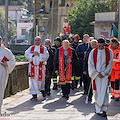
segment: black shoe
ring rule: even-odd
[[[92,98],[88,98],[88,101],[92,102]]]
[[[49,92],[47,92],[47,95],[50,96],[52,94]]]
[[[115,101],[119,101],[119,98],[116,98]]]
[[[54,85],[53,90],[58,90],[58,88],[59,87],[55,86]]]
[[[87,92],[85,92],[81,95],[87,95]]]
[[[96,113],[97,115],[101,115],[101,113]]]
[[[111,99],[115,99],[113,95],[111,98]]]
[[[105,111],[103,111],[102,117],[106,117],[107,115]]]
[[[41,91],[43,97],[46,97],[46,92],[45,91]]]
[[[74,87],[72,87],[72,90],[74,90]]]
[[[94,112],[98,115],[103,115],[100,113],[96,113],[96,111]]]
[[[64,96],[66,95],[62,95],[62,98],[66,97]]]
[[[69,95],[66,95],[65,97],[68,101],[69,99]]]
[[[37,100],[37,98],[33,98],[33,97],[29,100],[34,101],[32,100]]]
[[[54,83],[53,90],[58,90],[58,88],[57,83]]]
[[[37,95],[33,95],[33,97],[29,100],[37,100]]]

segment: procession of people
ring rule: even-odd
[[[31,100],[37,100],[37,96],[41,93],[44,98],[51,95],[51,89],[56,90],[61,89],[62,93],[62,98],[68,100],[69,100],[70,96],[70,92],[71,90],[84,88],[83,95],[89,96],[87,101],[92,102],[94,95],[95,101],[95,112],[97,115],[101,115],[106,118],[107,112],[109,101],[108,102],[109,97],[109,93],[108,89],[111,85],[111,91],[112,95],[111,99],[115,99],[115,101],[120,101],[120,44],[117,38],[114,37],[109,40],[102,37],[98,38],[97,40],[87,34],[80,36],[76,34],[69,38],[70,29],[70,25],[66,18],[63,26],[64,36],[56,37],[54,41],[54,45],[50,45],[52,44],[50,39],[44,39],[44,45],[41,45],[42,41],[40,36],[36,36],[34,40],[34,45],[30,46],[25,52],[25,56],[29,63],[29,92],[32,96]],[[5,47],[2,43],[2,39],[0,36],[0,77],[1,75],[0,84],[0,114],[1,112],[1,107],[6,86],[9,74],[11,73],[15,66],[15,60],[14,56],[10,50]],[[81,36],[84,39],[80,40]]]
[[[58,86],[60,90],[61,88],[62,94],[61,98],[65,99],[64,98],[68,100],[70,97],[70,90],[79,89],[83,86],[84,88],[83,95],[87,95],[88,97],[88,101],[92,103],[93,95],[95,99],[95,112],[97,115],[101,115],[105,118],[107,116],[106,111],[107,113],[108,105],[109,101],[108,100],[109,94],[108,89],[111,84],[111,89],[112,95],[111,99],[115,99],[116,101],[120,101],[120,72],[119,74],[120,54],[119,43],[117,38],[111,38],[111,44],[106,46],[106,40],[102,37],[101,37],[96,40],[94,39],[90,40],[90,38],[88,34],[84,34],[83,37],[83,43],[79,44],[78,43],[81,37],[77,34],[73,36],[72,43],[70,39],[63,39],[59,37],[56,37],[54,41],[55,45],[51,46],[51,41],[50,39],[46,39],[44,45],[41,45],[41,39],[38,35],[35,39],[35,45],[32,46],[26,50],[25,55],[29,62],[30,63],[29,68],[29,80],[30,86],[29,90],[33,97],[32,96],[31,100],[37,100],[37,95],[41,92],[43,97],[46,97],[46,95],[50,96],[51,94],[51,85],[52,87],[51,80],[53,83],[53,90],[58,90]]]

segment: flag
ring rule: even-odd
[[[119,34],[115,27],[113,23],[112,22],[111,31],[110,37],[111,35],[111,37],[115,37]]]

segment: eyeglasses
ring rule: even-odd
[[[104,47],[104,45],[100,45],[97,47]]]

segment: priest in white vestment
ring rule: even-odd
[[[105,117],[107,116],[106,113],[108,106],[108,94],[109,96],[108,92],[109,76],[110,76],[113,63],[113,56],[112,52],[109,48],[105,47],[105,40],[103,38],[99,38],[98,41],[98,47],[94,49],[90,52],[88,63],[88,67],[89,75],[91,78],[93,87],[93,91],[95,98],[95,111],[97,114],[101,114],[102,111],[102,116]]]
[[[43,97],[46,97],[45,90],[45,63],[48,59],[49,58],[49,54],[46,47],[42,46],[41,43],[41,39],[38,35],[35,39],[34,43],[36,44],[34,45],[29,47],[25,52],[25,56],[29,61],[29,91],[31,95],[32,93],[32,97],[33,96],[31,100],[33,100],[37,99],[37,94],[39,94],[41,90]]]
[[[15,60],[14,56],[11,51],[2,44],[2,39],[0,35],[0,115],[1,113],[1,108],[4,95],[4,93],[7,83],[9,74],[12,72],[15,66]]]

